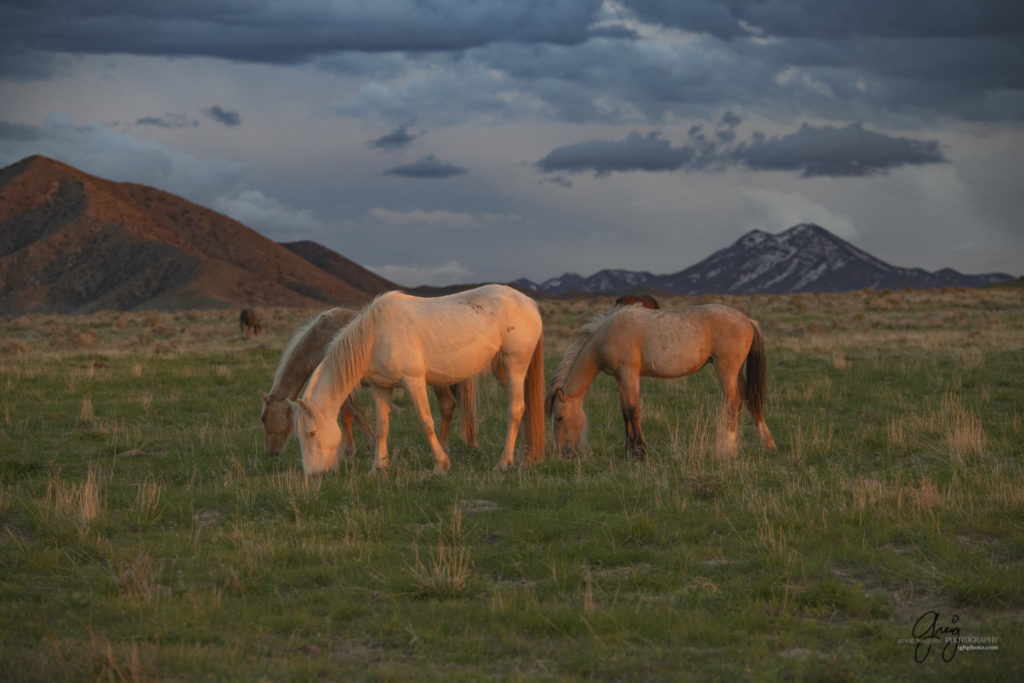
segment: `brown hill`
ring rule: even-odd
[[[362,291],[376,293],[399,288],[396,284],[364,268],[347,258],[313,241],[304,240],[295,242],[285,242],[281,245],[328,273],[351,286]]]
[[[165,192],[141,185],[103,180],[46,157],[33,156],[0,170],[0,312],[18,314],[37,311],[73,313],[101,310],[168,309],[247,306],[342,304],[359,305],[394,285],[336,254],[350,272],[344,279],[311,265],[296,253],[225,216]]]

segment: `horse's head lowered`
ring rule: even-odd
[[[258,391],[264,403],[261,414],[261,420],[264,426],[264,435],[265,441],[264,456],[275,457],[281,454],[292,428],[293,412],[286,400],[273,397],[262,391]]]
[[[342,434],[335,415],[328,415],[318,409],[305,399],[300,398],[296,401],[287,401],[287,405],[292,409],[295,432],[299,441],[303,462],[303,467],[306,474],[320,473],[336,467],[342,447]]]
[[[561,455],[573,454],[580,446],[585,435],[586,417],[583,408],[582,395],[578,397],[567,396],[561,388],[555,388],[550,392],[545,401],[545,413],[551,420],[556,450]]]

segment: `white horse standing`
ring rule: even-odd
[[[535,301],[504,285],[487,285],[470,290],[438,298],[418,298],[397,291],[381,295],[355,317],[332,341],[301,398],[292,403],[296,433],[300,442],[304,470],[307,474],[323,472],[336,467],[342,437],[335,418],[342,401],[363,378],[372,386],[376,410],[376,441],[374,470],[388,466],[387,441],[393,388],[404,386],[432,450],[436,471],[447,471],[451,463],[435,433],[425,386],[457,384],[480,373],[493,363],[500,363],[508,400],[508,426],[504,448],[495,469],[512,468],[516,438],[521,421],[526,433],[526,466],[544,460],[544,391],[542,321]]]

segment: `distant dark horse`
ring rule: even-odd
[[[615,303],[616,306],[621,306],[640,305],[646,308],[653,309],[660,309],[659,304],[653,296],[644,294],[645,295],[627,295],[618,298]]]
[[[252,330],[253,335],[256,336],[261,332],[261,322],[258,313],[253,309],[246,308],[241,310],[239,318],[240,332],[244,335],[247,329]]]

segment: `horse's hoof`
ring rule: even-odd
[[[514,468],[514,463],[510,462],[499,462],[494,468],[494,472],[511,472]]]

